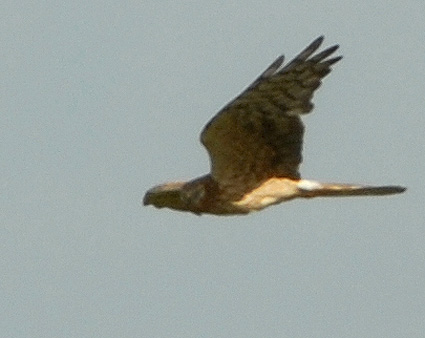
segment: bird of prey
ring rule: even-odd
[[[152,205],[158,208],[168,208],[200,214],[232,215],[245,214],[263,209],[268,206],[297,198],[328,197],[374,195],[387,195],[405,192],[406,188],[399,186],[374,186],[354,184],[322,183],[300,178],[299,167],[302,160],[301,156],[304,128],[300,116],[310,112],[313,108],[312,99],[314,91],[321,85],[321,81],[331,70],[331,66],[340,60],[342,56],[330,57],[339,48],[337,44],[316,54],[325,37],[321,36],[315,40],[290,62],[283,66],[284,56],[279,57],[241,94],[223,108],[207,123],[201,134],[201,141],[209,153],[211,168],[210,173],[190,181],[168,183],[156,186],[147,191],[143,200],[144,205]]]

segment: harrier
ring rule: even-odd
[[[315,53],[325,39],[322,35],[314,41],[289,63],[282,67],[284,56],[279,57],[240,95],[223,108],[205,127],[201,134],[201,141],[209,153],[211,165],[211,173],[188,182],[176,182],[159,185],[147,191],[143,200],[144,205],[153,205],[159,208],[165,207],[181,211],[187,211],[197,214],[207,213],[221,215],[245,214],[262,209],[268,206],[297,198],[303,198],[339,196],[386,195],[405,192],[406,188],[399,186],[375,186],[351,184],[323,183],[301,179],[299,168],[302,158],[301,154],[304,129],[300,116],[310,112],[313,108],[312,99],[314,91],[321,85],[321,81],[331,70],[331,66],[340,60],[342,56],[330,57],[338,48],[338,44],[319,53]]]

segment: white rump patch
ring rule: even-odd
[[[297,184],[298,188],[304,190],[313,191],[319,189],[320,189],[323,187],[319,182],[307,180],[300,180]]]

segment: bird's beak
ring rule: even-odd
[[[144,196],[143,200],[143,204],[144,206],[152,204],[151,201],[151,195],[150,191],[147,191]]]

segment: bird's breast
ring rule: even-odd
[[[297,185],[297,181],[286,178],[271,178],[263,183],[255,189],[245,194],[241,200],[233,202],[234,205],[251,210],[260,210],[268,206],[293,199],[299,195]]]

